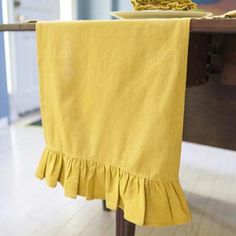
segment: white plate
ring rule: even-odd
[[[212,15],[213,14],[209,12],[195,11],[184,11],[164,10],[144,10],[142,11],[118,11],[110,12],[110,15],[120,19],[138,19],[157,18],[181,18],[185,17],[196,18],[207,17]]]

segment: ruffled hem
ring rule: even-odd
[[[117,167],[102,163],[98,163],[91,160],[83,160],[46,148],[41,159],[36,172],[36,176],[40,179],[45,178],[48,186],[56,188],[57,182],[61,183],[64,189],[65,196],[72,198],[76,198],[78,194],[85,197],[89,200],[94,199],[104,199],[108,208],[115,211],[118,207],[124,210],[124,218],[137,225],[160,226],[174,225],[188,223],[191,219],[191,215],[180,185],[179,180],[167,181],[157,181],[138,176],[132,173],[127,172]]]

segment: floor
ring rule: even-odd
[[[0,130],[0,236],[26,236],[30,235],[47,236],[77,236],[115,236],[114,228],[115,216],[113,212],[108,213],[102,211],[102,205],[101,201],[86,201],[82,198],[78,198],[74,200],[64,197],[62,188],[58,185],[55,189],[48,188],[43,181],[38,180],[33,176],[44,145],[42,129],[38,127],[33,127],[21,125],[16,125],[10,128],[5,128]],[[144,227],[137,227],[137,236],[235,236],[236,234],[236,152],[199,145],[188,143],[183,143],[182,157],[180,177],[181,181],[192,211],[193,217],[193,222],[187,225],[163,228],[159,229]]]

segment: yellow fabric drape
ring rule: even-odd
[[[41,179],[45,178],[48,185],[54,188],[59,181],[63,186],[66,196],[74,198],[78,195],[84,196],[88,199],[106,199],[107,207],[111,209],[122,208],[126,219],[138,225],[162,226],[185,223],[192,219],[178,179],[182,134],[186,75],[190,19],[161,19],[156,20],[95,21],[53,22],[38,22],[36,26],[40,85],[42,122],[46,141],[46,147],[37,169],[36,176]]]

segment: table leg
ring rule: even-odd
[[[106,201],[104,200],[102,200],[102,204],[103,208],[104,211],[109,212],[111,210],[106,207]]]
[[[118,208],[116,212],[116,236],[135,236],[135,224],[132,223],[124,219],[124,214],[122,210]]]

